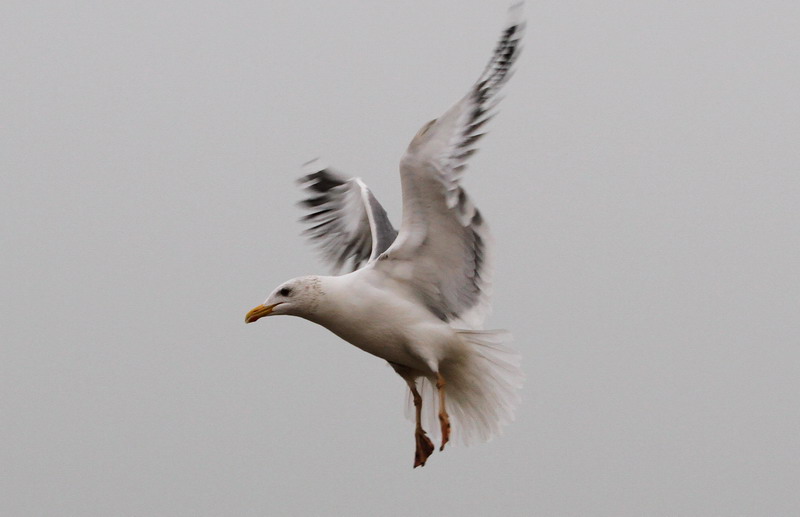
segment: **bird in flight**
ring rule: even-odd
[[[350,178],[328,168],[318,167],[300,180],[308,197],[302,203],[310,212],[302,219],[310,225],[306,232],[338,271],[347,266],[350,273],[332,276],[312,275],[291,279],[279,285],[264,302],[247,313],[246,324],[274,314],[298,316],[323,326],[358,348],[387,361],[406,383],[410,394],[408,413],[416,422],[414,467],[423,466],[435,449],[428,432],[440,441],[440,451],[454,437],[465,443],[488,440],[512,419],[523,377],[517,353],[505,344],[510,336],[506,331],[481,329],[489,307],[492,241],[486,222],[459,182],[487,122],[494,116],[499,91],[510,78],[512,66],[520,53],[524,24],[519,3],[509,9],[509,18],[488,65],[466,95],[440,117],[425,124],[413,138],[400,162],[402,193],[402,220],[398,232],[374,194],[360,178]]]

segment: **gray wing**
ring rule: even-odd
[[[488,311],[491,276],[491,235],[482,217],[459,183],[469,157],[477,151],[476,143],[483,134],[480,130],[491,117],[498,100],[497,93],[511,76],[511,68],[521,50],[520,42],[524,29],[519,5],[511,8],[509,20],[489,64],[465,97],[438,119],[427,123],[414,138],[401,161],[401,175],[403,195],[403,218],[398,238],[375,266],[404,284],[442,320],[474,328],[480,327]]]
[[[358,178],[347,178],[328,168],[322,168],[303,177],[299,181],[308,196],[300,204],[311,212],[301,220],[311,226],[303,232],[319,246],[325,257],[338,272],[347,264],[348,269],[355,270],[374,260],[392,244],[397,234],[385,211],[367,186]]]

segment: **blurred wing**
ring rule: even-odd
[[[346,178],[327,168],[322,168],[298,180],[308,197],[300,203],[311,212],[301,220],[311,225],[304,233],[319,245],[325,257],[334,267],[338,271],[349,262],[349,270],[359,269],[363,264],[373,261],[391,245],[397,234],[385,211],[369,189],[359,178]]]
[[[403,220],[398,238],[376,265],[389,275],[405,283],[440,319],[473,328],[480,327],[488,311],[491,269],[490,260],[491,235],[480,214],[459,184],[460,175],[466,167],[467,159],[476,152],[476,143],[483,134],[479,131],[491,117],[498,100],[497,93],[510,77],[512,66],[520,51],[520,40],[524,29],[519,4],[511,8],[509,20],[492,57],[483,73],[465,97],[442,116],[424,126],[414,138],[401,162],[401,175],[403,195]]]

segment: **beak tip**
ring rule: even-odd
[[[246,324],[254,322],[261,318],[269,315],[277,304],[273,304],[268,306],[262,305],[256,307],[247,313],[245,317],[245,322]]]

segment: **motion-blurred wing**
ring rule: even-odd
[[[398,238],[376,265],[394,278],[405,282],[442,321],[455,321],[472,328],[480,327],[487,312],[491,270],[489,257],[491,235],[480,214],[458,182],[469,157],[476,152],[476,143],[483,134],[480,130],[491,117],[498,100],[497,93],[510,77],[512,66],[519,54],[524,25],[521,19],[521,5],[512,7],[509,20],[492,57],[483,73],[465,97],[438,119],[426,124],[414,138],[400,164],[403,195],[403,219]]]
[[[347,264],[350,270],[355,270],[376,258],[387,249],[395,239],[397,232],[392,225],[385,211],[369,189],[359,178],[346,178],[328,168],[322,168],[303,177],[299,181],[308,196],[301,204],[311,212],[301,220],[311,225],[304,233],[318,244],[324,256],[338,271]]]

